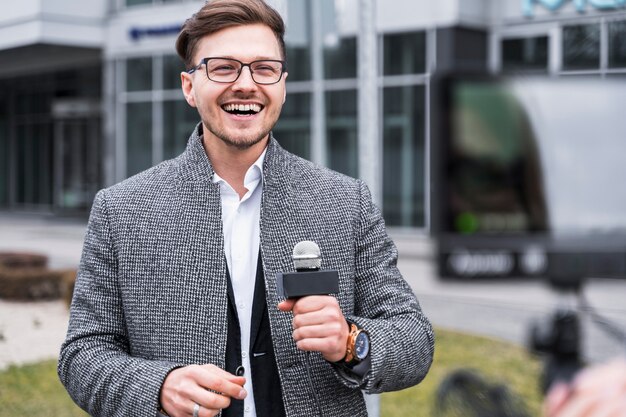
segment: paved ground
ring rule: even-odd
[[[417,295],[426,313],[437,326],[490,336],[525,345],[528,328],[533,319],[544,319],[557,305],[572,304],[570,300],[557,295],[541,282],[486,282],[467,284],[442,282],[437,279],[432,260],[432,243],[423,237],[400,234],[394,234],[400,253],[399,267]],[[12,363],[22,363],[56,357],[66,331],[68,312],[62,302],[17,303],[0,300],[0,369]],[[74,267],[79,262],[85,225],[85,221],[0,214],[0,250],[25,250],[41,252],[50,255],[50,266],[54,268]],[[593,280],[587,286],[585,292],[591,303],[602,313],[626,329],[626,280]],[[595,361],[626,352],[626,347],[609,338],[594,325],[584,320],[584,344],[586,357]]]

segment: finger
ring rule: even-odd
[[[331,338],[340,339],[342,335],[342,329],[340,323],[333,322],[335,323],[327,323],[319,325],[315,325],[302,327],[295,329],[292,335],[294,340],[298,341],[306,339],[327,338]]]
[[[593,417],[626,417],[626,398],[615,398],[610,401],[603,402],[603,403],[598,405],[598,409],[594,411]]]
[[[229,407],[231,402],[231,398],[225,395],[220,394],[215,392],[205,390],[200,388],[191,393],[190,398],[193,402],[198,404],[204,408],[209,409],[218,410],[223,409]]]
[[[573,394],[563,405],[553,416],[558,417],[584,417],[593,416],[592,412],[594,408],[598,403],[598,399],[596,395],[587,395]]]
[[[218,415],[222,410],[223,409],[208,408],[202,405],[203,404],[198,404],[200,407],[198,414],[199,417],[214,417]],[[187,416],[192,416],[193,414],[193,410],[195,406],[196,402],[192,402],[191,405],[185,408],[185,411],[189,411],[183,415]]]
[[[245,385],[245,377],[235,375],[212,364],[208,364],[199,366],[204,370],[210,373],[215,374],[225,379],[241,386]]]
[[[345,344],[337,343],[337,339],[327,338],[310,338],[298,341],[296,344],[299,349],[303,351],[311,351],[320,352],[325,359],[331,362],[335,362],[341,360],[345,355]]]
[[[287,312],[292,310],[296,301],[297,300],[291,299],[287,299],[278,304],[278,309],[284,312]]]
[[[306,339],[301,339],[296,342],[298,349],[305,351],[319,351],[319,352],[328,350],[329,342],[326,338],[308,338]]]
[[[207,372],[201,372],[196,375],[196,381],[202,388],[231,397],[238,399],[244,399],[247,395],[246,391],[242,388],[243,382],[241,385],[225,378],[222,374]],[[245,381],[244,377],[234,377],[243,379]]]
[[[544,402],[544,414],[549,417],[555,414],[557,410],[563,406],[569,396],[571,392],[568,384],[560,382],[551,387],[549,392]]]
[[[294,315],[307,313],[321,310],[328,306],[335,306],[339,309],[337,301],[335,297],[329,296],[307,296],[298,299],[293,308]]]
[[[597,391],[599,387],[619,386],[620,381],[624,381],[624,375],[626,375],[626,369],[616,366],[612,363],[610,363],[586,370],[580,373],[575,380],[575,387],[578,392],[590,392]]]
[[[320,310],[304,313],[295,314],[292,323],[292,328],[297,329],[303,327],[335,323],[341,327],[345,323],[347,329],[347,323],[343,315],[339,309],[334,307],[326,307]]]

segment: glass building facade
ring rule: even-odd
[[[364,167],[359,167],[358,80],[358,38],[357,34],[326,33],[319,45],[312,41],[315,24],[322,27],[326,22],[307,20],[315,3],[310,0],[289,2],[287,21],[305,21],[293,35],[288,31],[286,38],[288,67],[287,96],[281,117],[273,132],[278,141],[289,151],[352,177],[359,177]],[[426,29],[394,33],[380,33],[377,37],[378,59],[379,109],[381,121],[380,138],[382,146],[382,208],[388,225],[420,229],[426,227],[425,188],[425,149],[428,81]],[[114,108],[121,109],[116,120],[117,143],[124,145],[116,150],[116,181],[133,175],[165,159],[171,158],[183,151],[190,133],[199,119],[196,111],[183,100],[180,88],[180,72],[184,69],[177,55],[158,52],[115,60],[116,73],[124,79],[116,85]],[[336,12],[333,1],[321,5],[321,15]],[[323,114],[317,120],[314,110],[317,99]],[[138,2],[126,2],[125,7],[130,8]]]
[[[409,0],[394,0],[392,8],[382,0],[268,0],[287,20],[287,100],[273,134],[287,150],[350,176],[376,179],[373,192],[389,226],[416,231],[429,230],[429,170],[431,79],[440,71],[483,69],[498,73],[547,74],[558,76],[625,77],[626,68],[626,8],[582,13],[553,11],[541,14],[541,5],[534,5],[538,16],[524,16],[518,0],[505,0],[494,10],[472,10],[468,1],[442,0],[437,12],[421,3]],[[96,191],[181,153],[199,116],[184,100],[180,88],[180,72],[185,69],[173,50],[178,27],[204,2],[196,0],[96,0],[102,10],[102,19],[85,20],[85,25],[101,22],[102,35],[98,48],[66,47],[62,54],[44,41],[18,47],[0,45],[1,62],[24,62],[23,68],[0,68],[0,211],[86,212]],[[375,158],[371,164],[362,158],[364,128],[362,102],[371,101],[376,107]],[[373,44],[367,44],[359,12],[365,3],[376,4]],[[375,65],[375,92],[363,90],[361,64]],[[43,52],[53,64],[42,66],[40,60],[27,65],[26,55],[39,55]],[[448,9],[451,17],[440,18]]]

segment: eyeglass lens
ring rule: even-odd
[[[213,81],[220,82],[234,82],[239,76],[244,65],[250,68],[253,80],[257,83],[262,84],[270,84],[278,82],[282,75],[282,63],[279,61],[270,61],[266,60],[254,61],[248,64],[244,64],[236,60],[221,58],[209,58],[206,63],[206,70],[208,78]]]

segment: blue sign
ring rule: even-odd
[[[133,41],[138,41],[142,38],[147,37],[151,37],[168,36],[178,34],[182,28],[182,24],[173,24],[175,25],[155,27],[142,28],[134,27],[129,30],[129,35]]]
[[[590,5],[594,8],[600,10],[608,10],[620,8],[626,5],[626,0],[572,0],[578,12],[582,13],[586,11],[588,5]],[[537,2],[551,11],[556,11],[570,0],[522,0],[522,6],[524,15],[530,17],[534,14],[534,6]]]

